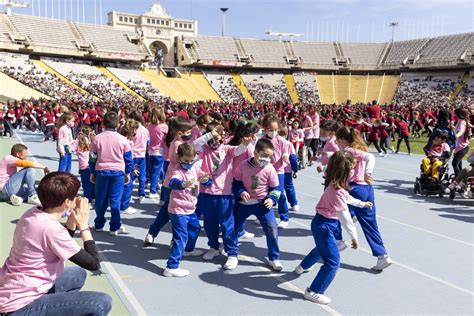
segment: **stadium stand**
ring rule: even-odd
[[[429,39],[418,39],[405,41],[395,42],[391,44],[390,50],[385,61],[385,64],[399,65],[409,56],[413,56],[417,52],[425,45],[426,45]]]
[[[49,98],[48,96],[34,89],[33,89],[26,85],[16,80],[2,72],[0,72],[0,83],[1,81],[0,90],[0,96],[5,96],[12,99],[19,100],[25,98],[25,99],[34,98],[38,99],[39,98]]]
[[[299,103],[299,99],[295,84],[295,82],[294,78],[292,74],[285,74],[284,77],[285,82],[292,102],[295,103]]]
[[[271,41],[251,39],[240,39],[244,50],[247,55],[252,57],[252,61],[263,63],[286,63],[284,58],[287,54],[284,43],[277,41]]]
[[[295,72],[293,75],[295,82],[295,87],[298,94],[299,99],[301,103],[316,104],[320,102],[317,86],[316,80],[316,76],[314,74],[303,72]]]
[[[207,79],[211,85],[214,89],[224,101],[229,102],[239,102],[244,100],[242,93],[236,85],[232,78],[232,77],[229,73],[221,71],[206,71],[204,73]]]
[[[191,49],[196,57],[196,58],[206,60],[236,61],[237,59],[238,52],[234,42],[234,39],[226,37],[199,36],[195,38],[191,38],[194,44]]]
[[[291,43],[294,52],[296,56],[301,58],[302,63],[306,64],[317,65],[335,65],[333,60],[336,56],[335,49],[333,43],[328,42],[324,43],[323,42],[319,43],[311,42],[312,43],[298,42]]]
[[[443,61],[455,60],[459,59],[466,50],[470,50],[474,52],[474,33],[468,33],[464,34],[461,34],[445,36],[438,37],[430,39],[428,45],[422,50],[420,58],[416,63],[430,63],[434,62]]]
[[[239,89],[242,94],[247,101],[253,104],[255,103],[255,101],[249,91],[245,85],[244,81],[243,81],[241,76],[237,73],[232,73],[232,78],[235,84]]]
[[[258,73],[252,72],[254,73],[249,73],[241,74],[242,79],[256,103],[281,102],[291,102],[288,90],[282,73]]]
[[[350,59],[350,64],[355,65],[376,65],[384,49],[387,44],[383,43],[340,43],[343,52],[343,56]]]

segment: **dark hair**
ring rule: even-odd
[[[321,125],[321,129],[326,130],[324,131],[334,132],[338,132],[336,131],[340,128],[340,124],[338,122],[331,120],[327,120]]]
[[[11,151],[11,155],[14,156],[19,153],[23,152],[24,150],[28,150],[27,146],[26,146],[23,144],[16,144],[12,146]]]
[[[264,116],[262,120],[262,127],[265,128],[269,127],[271,124],[276,122],[279,126],[280,124],[280,123],[277,117],[273,114],[269,113]]]
[[[213,120],[211,116],[207,114],[203,114],[198,117],[196,121],[196,124],[200,126],[206,125],[212,122],[212,120]]]
[[[71,174],[72,173],[58,171],[47,174],[39,183],[37,193],[42,205],[43,209],[54,208],[60,206],[66,199],[73,200],[76,196],[80,187],[80,182],[77,177]]]
[[[346,141],[349,142],[350,146],[355,149],[360,150],[367,152],[368,152],[368,148],[367,146],[360,135],[358,131],[351,127],[342,127],[337,130],[336,135],[336,139],[341,139]]]
[[[104,128],[109,129],[115,129],[118,127],[119,123],[119,117],[117,112],[112,111],[108,111],[104,116],[103,123],[102,123]]]
[[[253,134],[257,134],[259,130],[259,126],[254,123],[251,123],[241,122],[236,130],[234,134],[234,137],[230,140],[229,145],[234,146],[240,145],[244,137],[248,137],[252,135]]]
[[[448,133],[444,131],[442,131],[438,133],[435,137],[435,138],[439,138],[445,141],[448,139]]]
[[[344,189],[348,191],[350,190],[349,183],[348,183],[350,172],[353,168],[354,164],[354,159],[353,155],[348,152],[338,151],[333,154],[330,158],[328,164],[326,172],[325,185],[326,189],[330,184],[334,185],[336,189]]]
[[[128,115],[128,117],[135,120],[139,122],[144,126],[146,125],[145,121],[142,115],[140,114],[135,110]]]
[[[75,118],[73,114],[69,113],[63,113],[60,117],[58,121],[57,126],[59,128],[67,124],[68,121]]]
[[[194,148],[193,145],[186,143],[182,143],[182,144],[178,146],[177,152],[177,156],[179,157],[188,156],[195,156],[196,153]]]
[[[169,147],[171,143],[174,139],[175,138],[177,133],[181,131],[182,132],[184,132],[192,129],[193,125],[188,121],[185,119],[181,117],[178,117],[171,119],[168,125],[169,129],[168,128],[168,133],[165,138],[165,142],[168,147]]]
[[[256,143],[255,148],[255,150],[259,152],[263,151],[267,149],[271,149],[274,150],[274,147],[271,141],[267,139],[263,138],[262,138]]]

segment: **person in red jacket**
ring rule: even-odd
[[[45,137],[43,141],[43,142],[47,142],[52,136],[53,131],[55,126],[56,118],[55,114],[52,109],[48,106],[44,114],[43,121],[45,129],[44,131]]]
[[[400,113],[395,121],[395,124],[397,128],[399,137],[398,139],[396,153],[398,154],[402,140],[405,142],[408,151],[408,155],[411,155],[411,150],[409,136],[410,138],[410,132],[408,124],[404,119],[403,121],[403,117]]]
[[[380,119],[381,117],[381,109],[376,100],[373,100],[371,105],[367,107],[367,111],[368,115],[372,122],[377,119]]]

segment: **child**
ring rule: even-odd
[[[57,150],[60,156],[58,170],[59,171],[71,172],[72,163],[71,150],[71,145],[73,141],[72,128],[74,127],[74,123],[75,119],[73,115],[69,113],[64,113],[60,117],[58,125],[59,133],[58,131]]]
[[[224,133],[222,132],[216,135],[204,145],[202,151],[199,155],[202,161],[202,171],[209,176],[209,182],[202,184],[199,191],[198,202],[196,212],[199,218],[200,213],[204,213],[204,227],[209,240],[208,244],[210,248],[203,256],[203,260],[209,261],[219,254],[219,226],[221,227],[224,249],[227,253],[232,242],[234,227],[234,218],[233,214],[234,206],[234,200],[232,195],[233,163],[234,158],[239,156],[246,152],[248,144],[251,142],[252,138],[248,137],[244,138],[239,146],[233,146],[224,144]],[[207,124],[207,131],[210,132],[218,126],[215,122]]]
[[[72,146],[73,150],[78,156],[79,169],[84,197],[86,197],[92,203],[95,197],[95,190],[94,186],[90,181],[89,157],[90,153],[90,146],[92,141],[94,137],[94,134],[90,127],[83,125],[79,130],[77,139],[73,142]]]
[[[133,189],[133,178],[139,175],[139,169],[135,163],[134,168],[131,174],[131,180],[129,183],[125,184],[124,189],[122,195],[120,206],[120,212],[123,214],[134,214],[138,211],[129,205],[131,200],[131,197]],[[130,147],[132,151],[132,157],[133,159],[134,145],[134,139],[136,134],[139,127],[139,122],[133,119],[127,119],[124,124],[121,128],[119,133],[127,139],[129,143]]]
[[[396,153],[398,154],[402,140],[405,142],[408,151],[408,155],[411,155],[410,139],[410,132],[408,123],[403,119],[403,116],[404,115],[400,114],[397,116],[397,120],[395,120],[395,124],[397,128],[399,137],[398,139]]]
[[[203,254],[203,251],[194,249],[201,228],[197,217],[195,211],[197,200],[196,196],[197,186],[197,180],[204,185],[209,185],[210,181],[209,177],[200,172],[195,160],[196,153],[194,148],[191,144],[181,143],[177,149],[177,154],[176,156],[178,163],[172,170],[169,183],[170,193],[168,211],[172,226],[173,241],[169,257],[166,268],[162,274],[167,277],[183,277],[189,275],[189,271],[179,268],[179,264],[183,256],[199,256]]]
[[[148,126],[148,130],[150,137],[148,152],[150,163],[150,193],[148,197],[152,199],[159,199],[158,193],[160,176],[163,171],[163,166],[164,160],[163,153],[162,142],[168,131],[168,127],[166,124],[166,117],[162,108],[156,108],[156,107],[151,110],[150,119],[150,125]]]
[[[463,169],[461,171],[456,177],[453,181],[448,187],[450,190],[459,189],[461,188],[463,184],[468,178],[473,177],[474,177],[474,150],[473,150],[470,155],[467,159],[467,161],[469,165]]]
[[[279,128],[279,135],[285,139],[286,144],[286,151],[290,152],[289,159],[289,164],[286,165],[284,169],[284,187],[287,198],[292,210],[294,211],[298,211],[300,207],[299,208],[298,201],[296,195],[296,191],[292,180],[297,178],[298,166],[298,157],[296,153],[295,149],[292,144],[288,141],[286,141],[288,134],[288,129],[285,125]]]
[[[265,138],[258,141],[255,147],[254,157],[244,162],[235,170],[232,190],[238,202],[236,205],[234,213],[235,221],[235,227],[232,244],[228,251],[228,258],[223,269],[235,269],[238,264],[238,233],[237,228],[245,222],[246,218],[253,214],[259,219],[266,236],[268,252],[268,263],[273,270],[280,271],[284,268],[279,261],[280,253],[278,242],[278,230],[276,220],[271,207],[277,204],[281,193],[277,174],[274,168],[271,164],[271,158],[274,153],[274,149],[271,141]]]
[[[324,172],[326,168],[329,161],[329,157],[330,157],[332,153],[339,151],[339,148],[336,143],[336,139],[335,134],[339,127],[339,125],[336,121],[328,120],[321,125],[321,133],[320,140],[325,142],[321,154],[320,160],[321,164],[317,166],[317,172],[319,173]]]
[[[278,225],[278,228],[284,229],[288,227],[289,218],[288,207],[284,190],[284,168],[289,162],[289,156],[290,154],[289,149],[285,145],[285,139],[278,135],[279,121],[273,114],[266,114],[262,121],[262,126],[264,129],[266,135],[262,138],[269,140],[272,144],[274,149],[271,158],[271,162],[277,173],[280,187],[279,191],[281,192],[278,202],[278,212],[280,217],[280,221]],[[318,128],[318,139],[319,137],[319,126]]]
[[[296,153],[299,153],[299,149],[304,146],[304,132],[299,121],[298,120],[294,120],[291,125],[291,130],[290,128],[288,138],[290,142],[294,147]]]
[[[320,304],[327,304],[331,302],[330,298],[324,295],[325,292],[333,280],[339,267],[340,261],[340,256],[335,237],[338,227],[338,220],[342,225],[351,237],[353,249],[357,249],[358,245],[357,233],[348,209],[348,204],[363,208],[372,208],[372,202],[363,202],[350,196],[348,192],[349,188],[348,181],[354,165],[354,158],[350,153],[340,151],[333,154],[329,160],[325,182],[325,190],[316,207],[316,215],[313,219],[311,225],[311,229],[316,245],[295,269],[296,274],[301,274],[312,269],[312,268],[318,261],[322,260],[323,265],[310,286],[304,293],[304,298],[313,302]]]
[[[138,171],[136,174],[132,172],[132,183],[138,176],[138,191],[139,203],[143,202],[145,197],[146,171],[146,160],[145,158],[147,150],[148,143],[150,139],[149,133],[145,125],[146,124],[142,115],[141,115],[136,111],[132,111],[129,116],[132,119],[136,120],[139,124],[139,126],[133,139],[133,148],[132,153],[135,167]],[[130,194],[131,197],[131,191]]]
[[[443,161],[449,158],[450,153],[451,149],[446,142],[448,136],[446,132],[441,132],[437,135],[436,135],[430,148],[424,148],[427,157],[422,159],[422,166],[424,174],[429,176],[431,171],[431,177],[433,180],[438,179],[439,173],[439,168],[443,165]]]
[[[123,192],[124,184],[130,183],[130,173],[134,170],[131,147],[129,141],[123,136],[117,133],[116,129],[119,124],[119,117],[116,112],[110,111],[104,117],[103,123],[104,131],[95,137],[91,144],[89,165],[91,172],[91,182],[96,184],[96,198],[95,205],[96,215],[94,227],[96,231],[102,231],[106,222],[105,215],[108,206],[110,206],[111,213],[110,230],[109,234],[115,236],[126,231],[121,227],[120,212],[120,204]]]

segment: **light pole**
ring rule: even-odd
[[[398,22],[390,22],[389,26],[392,28],[392,36],[391,41],[393,44],[394,38],[394,33],[395,27],[398,27]]]
[[[220,9],[222,12],[222,29],[221,36],[224,37],[225,33],[225,12],[228,11],[229,8],[220,8]]]

